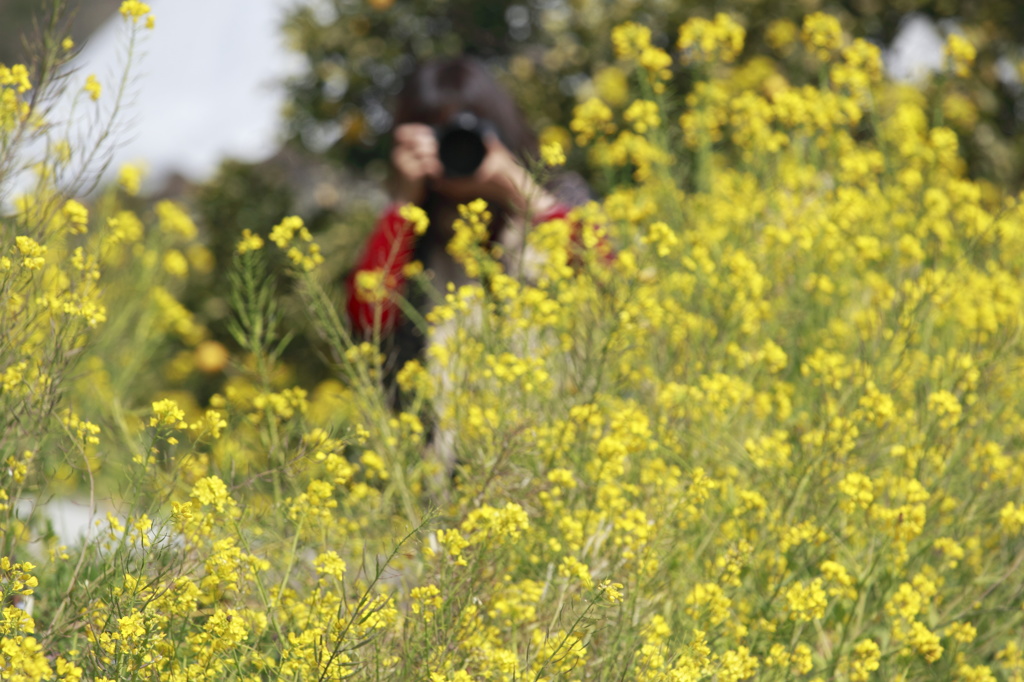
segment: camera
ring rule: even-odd
[[[435,135],[438,142],[438,155],[444,169],[445,176],[452,178],[467,177],[473,175],[487,154],[487,148],[484,142],[484,136],[494,133],[494,125],[470,112],[461,112],[445,125],[435,128]]]

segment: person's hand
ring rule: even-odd
[[[425,199],[428,180],[443,176],[443,168],[438,156],[438,145],[433,129],[428,125],[416,123],[408,123],[396,127],[393,134],[394,144],[391,155],[392,163],[396,172],[395,198],[400,201],[419,204]]]

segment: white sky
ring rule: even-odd
[[[911,14],[904,19],[897,34],[892,43],[885,52],[886,69],[891,77],[896,80],[918,82],[923,80],[932,73],[943,69],[943,51],[945,40],[934,20],[922,14]]]
[[[255,162],[269,157],[279,149],[285,93],[281,83],[287,76],[301,73],[305,58],[284,48],[280,26],[286,10],[295,0],[150,0],[156,23],[152,31],[144,31],[135,63],[130,98],[124,117],[126,138],[114,153],[113,169],[127,162],[145,162],[152,182],[158,182],[174,171],[198,181],[210,178],[223,158]],[[117,76],[123,68],[127,43],[126,20],[116,13],[85,44],[76,62],[78,79],[94,73],[103,85],[103,98],[113,98]]]

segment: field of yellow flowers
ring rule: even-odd
[[[0,184],[30,138],[47,140],[30,192],[9,197],[0,240],[0,676],[5,680],[815,680],[1024,680],[1024,342],[1024,203],[965,175],[956,135],[913,88],[885,82],[878,47],[844,35],[835,17],[813,14],[772,28],[778,49],[802,50],[820,65],[818,83],[794,85],[763,55],[737,64],[745,31],[726,15],[684,23],[672,53],[652,44],[648,28],[628,22],[614,31],[618,70],[545,148],[549,164],[559,162],[559,147],[582,149],[616,186],[602,201],[577,210],[584,243],[573,247],[565,220],[539,225],[529,239],[546,257],[536,281],[511,278],[477,238],[487,207],[467,205],[452,250],[483,283],[447,291],[422,325],[449,325],[452,339],[398,370],[403,412],[389,408],[379,345],[352,341],[334,290],[317,275],[324,256],[300,218],[288,218],[264,237],[242,234],[232,263],[215,264],[187,210],[169,201],[144,203],[132,167],[86,207],[79,168],[91,149],[53,137],[35,93],[77,87],[83,110],[117,98],[94,80],[0,65]],[[282,261],[333,373],[314,386],[297,385],[280,355],[290,335],[270,279]],[[178,298],[188,281],[216,267],[231,269],[233,358]],[[96,523],[87,541],[60,538],[44,515],[47,502],[84,495]],[[164,390],[185,375],[224,368],[225,381],[203,400]],[[972,46],[955,35],[948,44],[945,88],[971,77]],[[148,7],[130,0],[121,7],[132,36],[147,29]],[[438,460],[440,433],[460,463],[450,482]],[[684,66],[697,76],[685,98],[674,89],[673,71]],[[53,43],[50,65],[68,62],[71,45]]]

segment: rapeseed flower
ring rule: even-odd
[[[964,78],[969,76],[977,54],[974,45],[962,34],[952,33],[947,37],[944,49],[944,53],[950,65],[950,69],[957,77]]]
[[[123,0],[120,6],[119,10],[123,17],[130,18],[133,22],[137,22],[139,18],[148,15],[151,10],[148,4],[135,0]]]
[[[252,251],[256,251],[262,249],[264,242],[261,236],[252,233],[250,229],[245,228],[239,241],[236,247],[237,254],[244,254]]]
[[[95,75],[90,74],[87,78],[83,89],[89,94],[90,98],[94,101],[98,100],[102,91],[102,87]]]
[[[291,215],[269,232],[302,282],[288,309],[307,309],[332,373],[307,394],[302,373],[287,364],[279,316],[243,286],[229,297],[235,319],[258,331],[259,340],[232,354],[202,326],[219,309],[184,305],[213,259],[185,208],[166,203],[134,214],[120,206],[133,183],[86,208],[55,191],[17,199],[0,266],[0,404],[11,423],[0,431],[0,505],[11,550],[45,555],[43,568],[0,559],[0,624],[7,672],[94,679],[147,675],[170,679],[283,677],[485,679],[609,676],[641,680],[818,677],[1011,679],[1024,673],[1017,608],[1020,586],[1012,570],[1024,524],[1019,439],[1024,208],[966,176],[958,119],[941,126],[925,96],[884,81],[876,47],[843,37],[839,21],[819,16],[805,20],[807,49],[826,58],[815,86],[792,84],[768,58],[718,68],[746,48],[724,21],[689,22],[684,58],[697,60],[687,105],[658,91],[672,66],[639,23],[616,31],[616,63],[597,74],[568,127],[555,126],[544,144],[576,142],[611,186],[604,200],[532,229],[526,243],[545,257],[535,278],[506,273],[487,235],[491,208],[481,201],[463,206],[453,251],[483,281],[442,291],[427,318],[425,358],[398,365],[375,341],[352,342],[318,279],[303,274],[318,253],[303,220]],[[136,507],[112,510],[85,554],[49,542],[37,522],[9,512],[83,477],[124,487]],[[104,575],[94,557],[124,569],[67,596],[68,607],[37,623],[27,614],[28,597],[81,558],[84,575]],[[22,124],[21,71],[7,70],[0,88],[0,132]],[[785,54],[800,37],[796,23],[773,22],[768,37]],[[382,272],[356,281],[366,296],[388,296]],[[258,279],[272,277],[264,258],[242,256],[236,263]],[[205,403],[173,388],[199,382],[216,392]],[[263,247],[263,238],[248,230],[234,247],[241,255]],[[68,167],[86,151],[54,145],[55,163]],[[417,233],[427,229],[425,216],[406,206],[402,214]],[[132,330],[132,354],[123,355],[125,329]],[[71,646],[60,628],[84,634]]]
[[[744,28],[727,14],[718,12],[712,21],[698,16],[690,19],[679,27],[678,48],[683,51],[683,61],[702,63],[731,63],[738,57],[743,48],[746,32]]]
[[[836,17],[822,12],[816,12],[805,17],[801,30],[801,38],[808,50],[823,62],[827,61],[831,55],[838,51],[842,44],[843,36],[841,25]]]
[[[9,67],[0,64],[0,86],[5,87],[10,87],[18,93],[21,94],[26,92],[32,88],[27,67],[23,64],[15,64]]]
[[[557,167],[565,164],[566,158],[563,148],[558,142],[551,143],[542,145],[540,150],[541,158],[545,165],[549,167]]]

